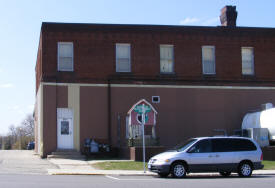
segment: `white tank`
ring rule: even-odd
[[[275,140],[275,108],[271,108],[259,112],[249,113],[246,114],[243,119],[242,125],[242,129],[257,128],[267,128],[269,133],[269,139],[271,140]]]

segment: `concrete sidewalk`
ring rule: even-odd
[[[157,174],[152,172],[146,171],[146,174],[142,171],[130,170],[102,170],[96,169],[91,165],[100,162],[104,162],[131,161],[129,160],[99,160],[87,161],[83,160],[67,159],[48,159],[51,163],[58,167],[60,169],[48,169],[48,174],[53,175],[130,175],[128,176],[135,175],[139,175],[150,176],[157,175]],[[254,172],[253,170],[253,175],[275,175],[275,170],[255,170]],[[220,174],[218,173],[190,173],[190,175],[206,175],[215,176]]]

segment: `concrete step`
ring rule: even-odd
[[[85,156],[81,155],[48,155],[47,158],[50,159],[75,159],[84,160],[87,158]]]
[[[47,158],[51,159],[55,158],[62,159],[86,159],[86,157],[82,155],[81,154],[81,153],[75,150],[58,150],[54,152],[52,152],[52,154],[47,156]]]
[[[56,149],[56,152],[79,152],[75,149]]]
[[[67,151],[69,152],[65,151],[58,151],[50,153],[53,155],[81,155],[79,152],[75,151]]]

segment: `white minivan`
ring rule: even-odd
[[[158,173],[162,177],[166,177],[171,173],[173,177],[180,178],[184,177],[186,173],[205,172],[219,172],[223,176],[229,176],[233,172],[237,172],[242,177],[247,177],[251,176],[253,170],[259,169],[263,168],[262,162],[263,158],[262,150],[256,142],[249,138],[239,137],[201,137],[197,138],[192,138],[185,143],[177,146],[174,150],[170,150],[152,157],[148,163],[148,168],[150,171]]]

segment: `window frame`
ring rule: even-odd
[[[160,96],[152,96],[152,103],[160,103]],[[154,98],[158,98],[158,100],[156,101],[154,101]]]
[[[202,56],[202,71],[203,75],[216,75],[216,59],[215,50],[215,46],[213,45],[203,45],[202,48],[202,52],[201,50]],[[205,48],[212,48],[213,50],[213,55],[214,59],[213,57],[214,68],[214,72],[212,73],[206,73],[205,71],[204,64],[205,60],[204,59],[203,52]]]
[[[203,140],[199,140],[188,149],[187,153],[197,154],[202,153],[212,153],[213,151],[212,140],[210,139],[201,139]],[[198,148],[196,147],[203,142],[208,142],[210,149],[210,151],[196,152],[195,151],[197,150],[194,150]]]
[[[242,62],[241,60],[242,66],[242,75],[247,76],[254,76],[255,74],[255,58],[254,51],[254,47],[244,46],[245,47],[241,47],[241,58]],[[252,51],[252,61],[251,63],[252,73],[244,73],[243,70],[243,65],[244,61],[243,60],[243,54],[242,50],[245,49],[251,49]]]
[[[58,61],[57,65],[58,63],[57,67],[58,71],[67,72],[73,72],[74,70],[74,47],[73,42],[58,42],[57,45],[57,63]],[[60,65],[60,59],[59,61],[60,55],[60,46],[63,44],[70,44],[72,47],[72,58],[71,56],[72,60],[72,68],[71,70],[65,69],[61,70]]]
[[[116,52],[115,50],[115,55],[116,61],[115,59],[116,63],[116,72],[119,73],[130,73],[131,71],[131,44],[129,43],[116,43],[115,48]],[[120,71],[118,68],[118,58],[119,60],[118,56],[117,51],[118,53],[118,47],[121,46],[128,46],[129,50],[129,56],[128,54],[129,58],[128,56],[129,60],[129,71]]]
[[[174,49],[174,45],[172,44],[159,44],[159,54],[160,52],[159,56],[160,60],[159,62],[160,62],[159,66],[160,64],[160,73],[163,74],[174,74],[175,72],[175,67],[174,69],[175,65],[175,59],[174,54],[175,56]],[[172,47],[172,71],[170,72],[166,72],[162,71],[161,66],[161,59],[162,61],[161,54],[161,47]]]

